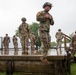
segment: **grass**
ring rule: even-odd
[[[76,75],[76,63],[73,63],[71,66],[71,75]]]
[[[69,75],[76,75],[76,63],[73,63],[71,66],[71,74]],[[7,75],[5,73],[1,73],[0,71],[0,75]],[[16,74],[15,72],[13,75],[21,75],[18,73]]]

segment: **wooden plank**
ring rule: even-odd
[[[20,61],[21,60],[22,61],[26,60],[29,61],[27,60],[34,61],[40,60],[40,57],[42,57],[42,55],[28,55],[16,56],[4,55],[5,56],[0,56],[0,61],[4,60],[4,61],[8,60],[12,60],[17,61],[15,60]],[[47,56],[47,59],[50,60],[62,60],[66,59],[66,56]]]

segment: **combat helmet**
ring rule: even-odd
[[[52,4],[50,2],[46,2],[45,4],[44,2],[43,8],[46,8],[44,7],[49,6],[51,10]]]
[[[58,29],[58,31],[61,31],[61,29]]]
[[[26,18],[24,17],[20,20],[22,21],[26,21]]]

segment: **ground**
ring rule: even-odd
[[[72,63],[71,68],[71,75],[76,75],[76,63]]]

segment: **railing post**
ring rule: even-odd
[[[6,75],[12,75],[14,71],[14,61],[12,60],[7,60],[6,63]]]

